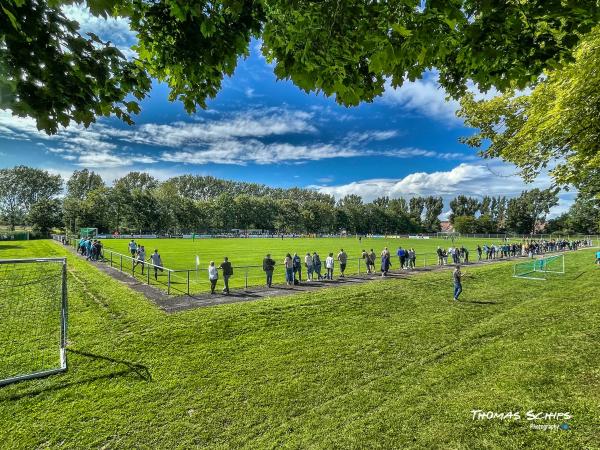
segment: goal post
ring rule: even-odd
[[[532,259],[524,262],[520,262],[514,265],[513,270],[513,277],[537,280],[547,280],[545,274],[551,273],[554,274],[565,274],[565,268],[564,253],[550,256],[536,259]]]
[[[35,258],[33,259],[12,259],[0,260],[0,354],[0,386],[29,379],[44,377],[62,372],[67,369],[67,356],[66,352],[68,317],[67,304],[67,269],[66,258]]]
[[[84,227],[86,228],[80,228],[79,237],[82,238],[95,238],[98,234],[98,229],[96,228]]]

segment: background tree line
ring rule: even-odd
[[[436,232],[441,230],[440,216],[445,205],[441,197],[433,196],[391,199],[382,196],[369,203],[356,195],[348,195],[336,202],[333,197],[313,190],[300,188],[282,189],[259,184],[224,180],[208,176],[181,175],[161,182],[147,173],[131,172],[108,185],[97,173],[85,169],[77,171],[64,183],[61,177],[40,169],[18,166],[0,170],[0,219],[13,229],[17,225],[29,225],[43,234],[56,227],[75,233],[80,227],[96,227],[102,232],[162,232],[169,233],[210,232],[255,229],[289,233],[336,233],[343,230],[355,234],[379,234]],[[549,210],[558,203],[557,191],[533,189],[513,198],[484,196],[480,199],[460,195],[450,201],[450,221],[459,233],[494,233],[501,232],[532,233],[545,223]],[[552,232],[600,233],[600,205],[594,196],[580,192],[576,202],[568,213],[546,224]]]

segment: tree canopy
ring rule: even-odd
[[[543,170],[550,169],[555,182],[560,186],[574,185],[581,189],[590,189],[600,174],[600,70],[600,28],[596,28],[580,42],[574,53],[575,61],[558,69],[548,71],[528,95],[517,95],[511,91],[490,100],[475,101],[473,95],[467,94],[462,100],[462,108],[459,114],[466,119],[466,124],[479,129],[475,135],[463,139],[467,144],[479,148],[487,146],[481,153],[484,157],[499,157],[516,165],[526,180],[532,180]]]
[[[87,0],[91,13],[103,17],[122,16],[127,18],[137,39],[137,57],[129,60],[110,42],[104,42],[92,33],[82,36],[77,23],[66,18],[59,7],[75,0],[4,0],[0,9],[0,108],[8,108],[16,115],[34,117],[39,129],[51,134],[72,122],[88,125],[98,116],[115,115],[129,124],[139,109],[139,102],[150,90],[152,77],[165,82],[170,86],[170,100],[179,99],[190,113],[220,91],[223,76],[233,74],[239,58],[248,54],[251,38],[262,39],[264,56],[273,64],[278,79],[289,79],[306,92],[322,92],[344,105],[356,105],[381,95],[388,81],[394,86],[419,78],[428,69],[438,70],[440,84],[453,96],[463,95],[470,79],[483,90],[493,87],[500,89],[521,88],[538,79],[544,70],[572,60],[572,49],[600,18],[600,9],[596,0],[535,0],[508,2],[484,2],[477,0],[392,0],[377,2],[362,0],[335,1],[283,0]]]

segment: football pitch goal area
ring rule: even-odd
[[[546,281],[548,274],[565,274],[565,263],[564,254],[558,254],[545,257],[534,259],[518,263],[514,265],[513,277],[518,278]]]
[[[5,259],[0,261],[0,386],[28,379],[42,377],[65,371],[67,367],[66,350],[67,320],[67,275],[65,258],[38,258],[34,259]]]

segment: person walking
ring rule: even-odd
[[[218,279],[218,270],[216,266],[214,261],[210,261],[210,263],[208,269],[208,275],[210,283],[211,294],[215,294],[215,289]]]
[[[224,283],[223,293],[224,291],[227,295],[228,294],[230,293],[229,284],[229,280],[230,278],[233,274],[233,268],[231,262],[229,262],[228,257],[224,257],[224,260],[219,267],[222,271]]]
[[[370,273],[374,273],[375,271],[376,254],[375,253],[373,249],[370,249],[369,256],[368,254],[369,258]]]
[[[482,255],[483,251],[480,245],[478,243],[477,247],[478,261],[481,261],[482,259]]]
[[[272,286],[273,273],[274,271],[275,261],[272,259],[270,254],[267,254],[265,258],[263,260],[263,271],[265,272],[266,276],[266,283],[269,288]]]
[[[400,269],[404,269],[405,265],[405,250],[400,246],[401,247],[398,247],[397,252],[398,260],[399,258]]]
[[[416,254],[414,248],[410,248],[408,252],[408,265],[409,269],[414,269],[416,265]]]
[[[292,256],[288,253],[285,258],[283,263],[284,263],[286,278],[286,285],[289,285],[288,286],[293,284],[294,277],[293,268],[293,261]]]
[[[143,276],[144,272],[145,262],[146,256],[145,247],[140,245],[137,251],[137,256],[135,261],[134,262],[134,271],[138,264],[141,264],[141,273]]]
[[[382,252],[381,261],[381,269],[382,277],[387,276],[387,274],[391,266],[390,256],[388,252]]]
[[[436,251],[438,259],[438,264],[439,266],[443,265],[443,251],[440,246],[438,246]]]
[[[307,281],[310,281],[309,282],[313,280],[313,259],[309,252],[308,252],[304,258],[304,264],[306,268],[307,272]]]
[[[456,265],[456,266],[453,272],[454,290],[454,301],[458,301],[459,297],[462,292],[462,280],[463,274],[460,269],[460,265]]]
[[[346,268],[347,262],[347,256],[346,252],[342,249],[341,249],[337,256],[337,260],[339,261],[340,265],[340,275],[341,277],[345,277],[344,273]]]
[[[151,256],[150,260],[153,265],[154,271],[155,280],[159,279],[158,278],[158,271],[163,271],[163,264],[162,259],[156,248],[154,252]]]
[[[333,257],[333,253],[329,253],[328,257],[326,259],[325,265],[327,272],[326,279],[332,280],[333,279],[334,261]]]
[[[317,252],[313,252],[313,258],[312,256],[313,262],[314,272],[316,273],[318,281],[323,279],[321,272],[322,264],[320,257]]]
[[[302,267],[301,260],[297,253],[294,253],[293,260],[293,265],[294,279],[296,278],[296,274],[298,274],[298,281],[300,282],[302,281],[301,277]]]

